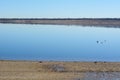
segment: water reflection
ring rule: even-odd
[[[84,80],[120,80],[120,72],[87,72],[85,75],[85,76]]]

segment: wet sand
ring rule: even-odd
[[[98,27],[96,26],[101,27],[115,27],[120,28],[120,19],[118,18],[0,18],[0,23],[7,24],[5,23],[16,24],[35,24],[50,25],[77,25],[80,26],[78,25],[83,26],[94,26]]]
[[[63,62],[47,61],[13,61],[1,60],[0,63],[0,80],[82,80],[84,77],[86,72],[120,72],[120,63],[118,62]]]

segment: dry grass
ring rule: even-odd
[[[89,71],[93,72],[98,71],[96,72],[106,71],[111,72],[118,71],[116,72],[120,71],[120,66],[119,68],[120,64],[120,63],[114,62],[96,62],[98,63],[94,62],[43,62],[40,66],[39,64],[38,70],[42,70],[40,71],[44,70],[48,70],[46,71],[50,70],[48,67],[48,69],[44,66],[56,65],[63,66],[65,68],[65,72],[91,72]]]
[[[84,73],[90,71],[120,71],[120,63],[112,63],[96,62],[98,63],[90,62],[40,62],[24,61],[0,61],[0,80],[78,80],[84,77]],[[65,68],[62,71],[56,70],[58,68],[60,67]],[[55,68],[51,68],[54,66],[55,64]]]
[[[75,73],[63,73],[49,72],[0,72],[0,80],[72,80],[76,78],[82,78],[83,73],[73,74]]]

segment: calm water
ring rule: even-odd
[[[24,60],[66,60],[85,61],[120,61],[120,28],[105,28],[91,27],[73,26],[69,26],[49,25],[26,25],[0,24],[0,59],[10,59],[15,60],[13,59]]]

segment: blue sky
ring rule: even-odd
[[[120,0],[0,0],[0,17],[3,18],[17,18],[15,17],[22,18],[97,18],[120,18]]]

